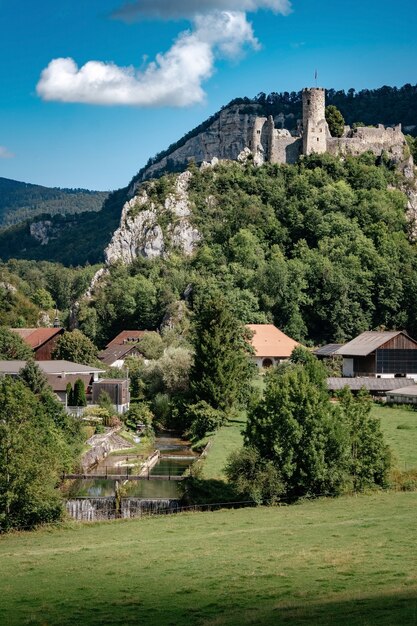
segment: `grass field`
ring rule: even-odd
[[[417,412],[401,408],[392,408],[383,406],[373,405],[372,414],[380,418],[382,427],[387,444],[390,446],[394,456],[394,464],[401,470],[417,468]]]
[[[90,525],[73,525],[68,528],[0,537],[0,622],[2,626],[41,625],[122,625],[135,624],[158,625],[201,624],[214,626],[239,624],[390,625],[417,624],[417,561],[415,552],[417,496],[414,492],[384,494],[308,502],[289,507],[247,509],[190,514]]]

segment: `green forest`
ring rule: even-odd
[[[17,181],[0,177],[0,226],[10,226],[42,214],[57,215],[70,215],[90,211],[100,211],[104,201],[108,195],[108,192],[92,191],[84,189],[71,189],[51,188]]]

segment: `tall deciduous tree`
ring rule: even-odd
[[[271,374],[268,379],[264,399],[250,411],[246,433],[246,442],[258,450],[262,457],[273,462],[285,484],[287,495],[294,497],[317,494],[336,494],[345,483],[347,474],[346,434],[339,422],[335,419],[332,406],[329,400],[325,385],[325,373],[319,362],[309,362],[305,365],[296,365]]]
[[[53,521],[60,518],[62,512],[61,499],[56,487],[62,464],[61,458],[67,447],[61,433],[52,420],[38,398],[20,381],[6,377],[0,380],[0,531],[12,528],[30,528],[40,523]]]
[[[194,396],[196,401],[203,400],[213,407],[228,412],[237,406],[247,393],[252,372],[245,337],[245,328],[234,316],[221,293],[213,293],[199,300],[195,308],[195,356],[194,365],[191,372],[191,383]]]

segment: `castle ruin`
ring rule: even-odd
[[[401,129],[401,124],[394,127],[386,127],[382,125],[375,127],[360,127],[353,129],[345,125],[343,136],[339,138],[331,136],[325,117],[325,90],[321,88],[305,88],[302,93],[303,120],[296,131],[292,133],[282,128],[282,123],[277,119],[262,117],[255,117],[252,136],[248,146],[256,162],[287,163],[295,163],[301,155],[320,154],[327,152],[334,155],[349,155],[356,156],[370,150],[378,157],[385,151],[395,162],[403,160],[406,141]]]
[[[266,162],[281,164],[292,164],[297,162],[300,156],[326,152],[336,156],[356,156],[371,150],[377,157],[385,152],[392,161],[403,166],[407,175],[413,176],[413,168],[410,160],[406,156],[406,141],[400,126],[390,127],[383,126],[351,128],[347,125],[341,138],[331,137],[325,117],[325,89],[317,88],[304,88],[302,95],[303,119],[298,121],[296,130],[290,131],[284,128],[285,118],[283,112],[276,116],[262,117],[256,113],[257,105],[253,105],[251,112],[245,104],[234,104],[222,110],[211,125],[150,165],[143,171],[141,180],[160,175],[164,171],[180,171],[186,168],[191,159],[198,164],[216,159],[223,160],[245,160],[250,156],[257,165]]]

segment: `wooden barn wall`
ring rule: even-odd
[[[413,350],[417,350],[417,343],[413,340],[402,334],[400,334],[389,341],[380,347],[384,349],[399,349],[403,350],[406,349]]]
[[[35,360],[39,361],[50,360],[52,359],[52,353],[60,336],[62,333],[56,335],[39,347],[34,349],[35,356]]]
[[[356,374],[360,373],[365,374],[375,374],[376,369],[375,360],[375,354],[364,357],[354,357],[354,373]]]

